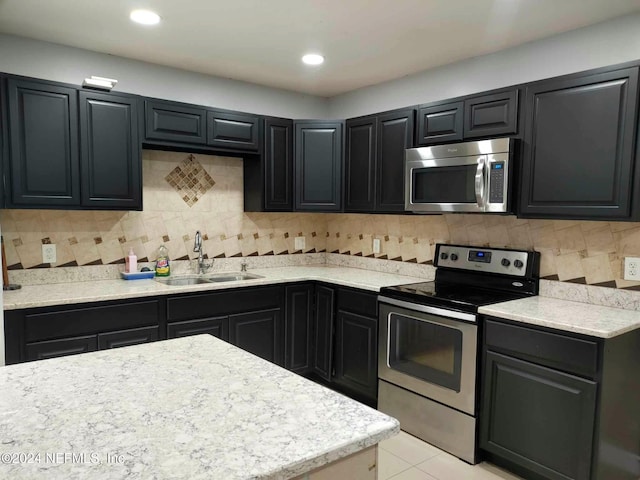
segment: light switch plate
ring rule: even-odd
[[[304,250],[305,248],[305,237],[303,236],[299,236],[294,238],[294,248],[297,250]]]
[[[640,281],[640,257],[624,257],[624,280],[631,280]]]
[[[56,244],[42,244],[42,263],[56,263],[57,257]]]

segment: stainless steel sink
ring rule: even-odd
[[[185,276],[183,277],[157,278],[155,280],[166,285],[175,286],[182,286],[202,284],[208,284],[212,282],[202,277],[194,276]]]
[[[263,278],[262,276],[258,275],[241,272],[242,273],[235,273],[223,273],[211,275],[206,276],[206,279],[211,282],[222,282],[237,281],[254,279]]]
[[[186,276],[163,278],[155,278],[156,281],[170,286],[183,286],[224,282],[248,280],[252,279],[263,278],[262,276],[243,272],[226,272],[224,273],[215,274],[204,276]]]

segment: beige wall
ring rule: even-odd
[[[0,222],[5,240],[7,263],[11,269],[42,267],[41,246],[43,242],[56,243],[58,260],[54,266],[122,263],[131,246],[140,259],[154,261],[159,244],[167,244],[172,259],[194,258],[193,239],[196,229],[204,234],[204,252],[210,257],[226,257],[296,253],[293,238],[302,234],[306,239],[305,253],[322,251],[419,263],[432,262],[434,243],[444,242],[484,246],[535,249],[542,253],[541,276],[552,279],[624,288],[639,288],[640,282],[622,281],[622,258],[629,255],[640,256],[640,223],[530,220],[520,220],[512,216],[474,215],[380,215],[269,213],[243,213],[242,160],[212,156],[181,153],[145,150],[143,154],[143,212],[62,211],[50,210],[0,210]],[[373,237],[381,238],[382,252],[375,255],[371,252]]]

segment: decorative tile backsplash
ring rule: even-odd
[[[196,230],[202,231],[204,252],[210,258],[223,258],[301,253],[326,252],[423,264],[431,264],[435,243],[442,242],[497,247],[535,249],[542,253],[541,277],[552,280],[640,290],[640,283],[622,280],[623,256],[640,256],[640,223],[533,220],[518,219],[513,216],[478,215],[381,215],[290,213],[243,213],[243,161],[235,158],[146,150],[143,154],[143,212],[125,212],[36,210],[1,210],[0,219],[9,268],[14,270],[58,266],[121,264],[131,247],[142,261],[154,261],[159,245],[166,244],[172,259],[194,259],[193,240]],[[42,243],[56,243],[58,261],[55,265],[42,264]],[[305,236],[306,246],[303,252],[294,248],[295,236]],[[372,254],[372,238],[381,238],[381,254]]]

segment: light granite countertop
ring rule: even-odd
[[[0,371],[0,478],[23,479],[196,479],[283,479],[293,477],[374,445],[400,431],[395,419],[208,335],[195,336],[4,367]]]
[[[611,338],[636,329],[640,328],[640,312],[605,306],[595,305],[546,297],[537,296],[480,307],[479,313],[530,324],[537,325],[600,338]]]
[[[420,278],[348,267],[325,265],[315,266],[294,266],[251,269],[248,273],[260,275],[264,278],[187,286],[167,286],[152,279],[140,280],[106,280],[38,285],[26,285],[19,290],[3,292],[3,310],[10,310],[50,306],[153,296],[171,295],[192,292],[212,291],[233,288],[275,284],[303,281],[320,281],[377,292],[382,287],[430,280],[433,278]]]

